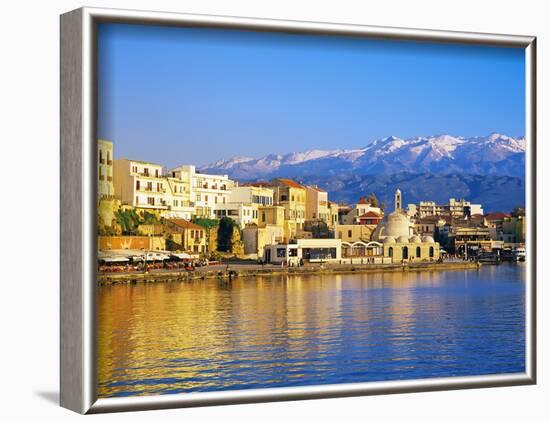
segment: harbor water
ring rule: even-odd
[[[474,270],[362,274],[270,276],[255,278],[237,278],[231,282],[211,280],[100,286],[98,300],[98,380],[100,397],[142,395],[363,382],[525,372],[525,266],[521,264],[502,264]]]

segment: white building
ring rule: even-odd
[[[258,224],[258,209],[257,205],[241,203],[227,203],[219,204],[214,205],[213,211],[216,218],[228,217],[234,220],[242,230],[246,225],[253,224]]]
[[[273,189],[258,185],[246,185],[242,186],[234,186],[232,189],[228,199],[229,203],[236,203],[251,204],[256,206],[256,208],[260,206],[269,206],[273,205],[273,196],[274,194]]]
[[[371,204],[367,203],[363,200],[360,200],[348,213],[342,216],[342,225],[348,225],[359,224],[360,217],[369,212],[373,212],[381,216],[383,212],[382,212],[381,208],[372,206]]]
[[[229,180],[227,175],[222,175],[204,174],[197,172],[195,166],[191,165],[184,165],[171,170],[171,174],[183,180],[188,180],[190,183],[190,204],[194,209],[194,215],[207,218],[215,218],[214,210],[217,204],[222,204],[229,203],[229,198],[234,184],[233,180]]]
[[[281,263],[290,266],[298,266],[301,261],[316,262],[328,262],[326,263],[341,261],[342,241],[339,239],[298,239],[295,244],[273,244],[265,246],[265,261],[273,263]]]
[[[416,215],[409,215],[412,216],[416,216],[419,218],[423,218],[433,216],[449,215],[455,217],[462,217],[476,215],[476,214],[483,215],[483,209],[481,204],[474,204],[463,199],[457,200],[453,198],[450,198],[448,204],[438,204],[433,201],[421,201],[418,206]]]
[[[123,159],[116,159],[113,166],[114,172],[114,183],[115,197],[120,200],[124,204],[132,205],[137,208],[163,211],[168,210],[167,189],[167,181],[162,174],[162,166],[157,164],[142,161]]]

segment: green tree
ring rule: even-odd
[[[226,217],[222,217],[219,221],[217,240],[217,250],[225,252],[230,252],[232,248],[233,229],[236,225],[232,218]]]

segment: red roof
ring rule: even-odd
[[[377,213],[373,211],[369,211],[359,217],[360,218],[371,218],[382,219],[383,217]]]
[[[242,186],[261,187],[267,187],[271,185],[269,182],[265,181],[259,181],[257,182],[251,182],[242,184]]]
[[[202,230],[205,228],[198,225],[184,219],[168,219],[169,222],[172,223],[177,226],[184,229],[189,229]]]
[[[486,215],[486,219],[489,220],[499,220],[504,219],[510,217],[510,215],[505,213],[500,212],[496,212],[494,213],[493,213]]]
[[[293,180],[285,178],[278,178],[273,180],[275,183],[279,183],[284,185],[288,187],[290,187],[304,189],[304,187],[298,183]]]

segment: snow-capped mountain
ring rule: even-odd
[[[348,150],[314,150],[281,155],[272,154],[259,158],[237,157],[216,162],[199,169],[204,172],[223,173],[237,180],[245,180],[283,176],[303,178],[321,173],[328,175],[335,175],[344,172],[356,175],[392,174],[402,172],[447,174],[462,173],[481,175],[502,175],[524,177],[525,167],[525,139],[506,136],[498,133],[494,133],[487,136],[469,138],[444,135],[403,139],[393,136],[375,140],[363,148]]]

